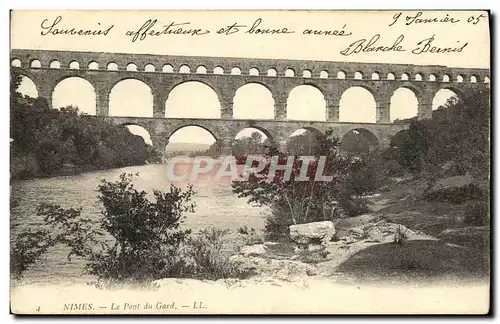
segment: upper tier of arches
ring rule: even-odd
[[[450,68],[443,66],[427,66],[395,64],[361,63],[315,61],[252,59],[225,58],[207,57],[193,57],[104,53],[51,51],[23,50],[11,50],[11,61],[13,65],[25,68],[48,68],[92,70],[110,70],[127,71],[127,66],[136,66],[133,70],[138,72],[161,73],[218,74],[229,75],[233,74],[249,76],[284,77],[334,79],[338,78],[368,80],[387,80],[471,83],[490,83],[489,69],[476,69]],[[70,66],[72,62],[78,63]],[[109,69],[110,63],[113,68]]]

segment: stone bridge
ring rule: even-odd
[[[166,146],[171,135],[178,130],[187,126],[199,126],[210,132],[217,142],[223,154],[230,154],[232,142],[240,131],[246,128],[254,128],[263,132],[273,144],[282,149],[284,148],[289,138],[296,130],[303,129],[324,133],[328,130],[332,130],[334,136],[341,138],[347,133],[352,130],[356,130],[364,135],[367,140],[369,145],[375,147],[387,147],[390,143],[391,137],[400,131],[409,128],[406,124],[357,123],[324,122],[318,121],[299,121],[295,120],[283,121],[270,120],[218,119],[149,118],[129,117],[107,117],[114,123],[120,125],[137,125],[146,129],[151,135],[154,147],[163,151]]]
[[[93,86],[96,96],[96,115],[112,118],[115,123],[137,124],[147,129],[157,146],[164,144],[175,130],[187,125],[201,126],[211,132],[225,151],[239,129],[251,126],[261,130],[277,142],[282,142],[290,131],[301,128],[313,128],[321,131],[332,128],[341,135],[352,129],[364,129],[373,134],[381,145],[388,145],[388,138],[406,126],[390,124],[390,100],[396,89],[405,88],[413,91],[418,101],[418,118],[432,118],[432,100],[439,89],[450,89],[461,97],[476,89],[489,88],[489,69],[457,68],[442,66],[425,66],[406,64],[362,63],[269,59],[208,57],[57,51],[11,49],[11,65],[34,82],[40,95],[52,103],[52,93],[59,82],[70,77],[79,77],[85,79]],[[221,119],[165,119],[166,101],[172,89],[187,81],[199,81],[211,87],[217,95],[221,106]],[[148,85],[153,96],[153,115],[148,118],[109,117],[109,95],[116,84],[125,79],[136,79]],[[257,83],[266,87],[272,94],[274,101],[274,120],[245,120],[233,119],[233,99],[238,88],[249,83]],[[287,98],[292,89],[301,85],[310,85],[322,92],[326,103],[325,122],[293,121],[287,120]],[[348,89],[355,86],[365,88],[373,95],[376,105],[376,124],[339,123],[339,107],[342,94]]]

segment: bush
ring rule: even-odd
[[[465,207],[465,211],[464,224],[472,226],[484,226],[489,224],[489,207],[487,202],[481,201],[469,201]]]
[[[354,197],[343,197],[339,202],[340,206],[345,212],[348,216],[352,217],[364,214],[370,212],[370,210],[367,205],[368,203],[368,199],[366,198]]]
[[[209,228],[201,231],[197,237],[189,238],[187,242],[188,254],[194,259],[194,277],[213,280],[231,278],[245,278],[249,276],[249,273],[242,272],[236,263],[231,261],[228,254],[223,252],[223,239],[229,232],[227,229]]]
[[[191,187],[184,191],[171,185],[169,192],[154,191],[155,202],[148,200],[146,192],[136,190],[132,183],[133,175],[122,174],[119,181],[111,182],[104,180],[98,188],[100,200],[105,207],[98,221],[81,216],[81,209],[65,209],[57,205],[41,204],[36,213],[43,218],[45,224],[37,232],[25,232],[18,236],[12,252],[12,271],[18,278],[25,269],[50,247],[61,243],[70,247],[69,260],[74,255],[83,258],[86,262],[86,273],[97,276],[98,280],[112,283],[129,282],[142,282],[189,273],[190,269],[185,260],[180,254],[182,245],[191,231],[178,229],[186,213],[194,211],[194,204],[189,202],[194,192]]]

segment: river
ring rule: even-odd
[[[11,196],[18,201],[19,205],[11,210],[11,238],[21,231],[30,228],[34,228],[43,221],[36,214],[36,206],[42,202],[59,204],[63,207],[83,207],[82,215],[99,219],[102,207],[97,198],[97,187],[102,179],[110,181],[118,180],[121,173],[140,173],[134,182],[136,189],[152,193],[153,189],[167,191],[171,183],[166,179],[166,165],[152,164],[154,165],[136,166],[92,172],[71,176],[61,176],[49,178],[14,181],[11,185]],[[232,192],[229,182],[199,181],[193,186],[196,193],[192,200],[196,203],[195,212],[187,214],[183,227],[192,229],[194,233],[207,227],[227,228],[234,232],[240,227],[245,225],[258,231],[264,228],[266,208],[247,205],[247,199],[237,197]],[[24,281],[31,283],[61,283],[61,281],[76,282],[88,281],[89,278],[82,276],[83,264],[82,260],[67,261],[67,249],[58,247],[50,250],[44,257],[26,272]],[[187,184],[176,183],[179,187],[183,187]]]

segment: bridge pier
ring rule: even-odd
[[[276,96],[275,100],[274,109],[274,119],[277,120],[286,120],[287,116],[287,110],[286,103],[287,97],[284,95],[278,95],[280,96]]]
[[[340,109],[339,99],[330,98],[326,98],[326,121],[338,122],[339,120],[339,113]]]
[[[426,119],[431,119],[432,117],[432,100],[433,96],[426,96],[420,100],[418,107],[418,118],[419,120]]]
[[[385,99],[383,100],[376,100],[376,122],[379,123],[390,123],[390,101]]]
[[[159,153],[160,157],[162,163],[166,163],[165,162],[166,157],[165,157],[167,141],[163,135],[151,135],[151,139],[153,144],[154,149]]]
[[[50,108],[54,108],[52,106],[52,100],[53,86],[48,82],[42,82],[39,86],[38,93],[39,91],[39,97],[45,98]]]
[[[109,116],[109,98],[108,94],[105,93],[100,91],[96,91],[96,115],[99,116]]]
[[[221,119],[233,119],[233,97],[231,96],[223,96],[225,97],[221,97],[220,101],[221,107]]]
[[[166,96],[162,90],[156,90],[154,91],[153,92],[153,117],[156,118],[165,118],[166,106],[166,102],[168,95],[167,93]]]

